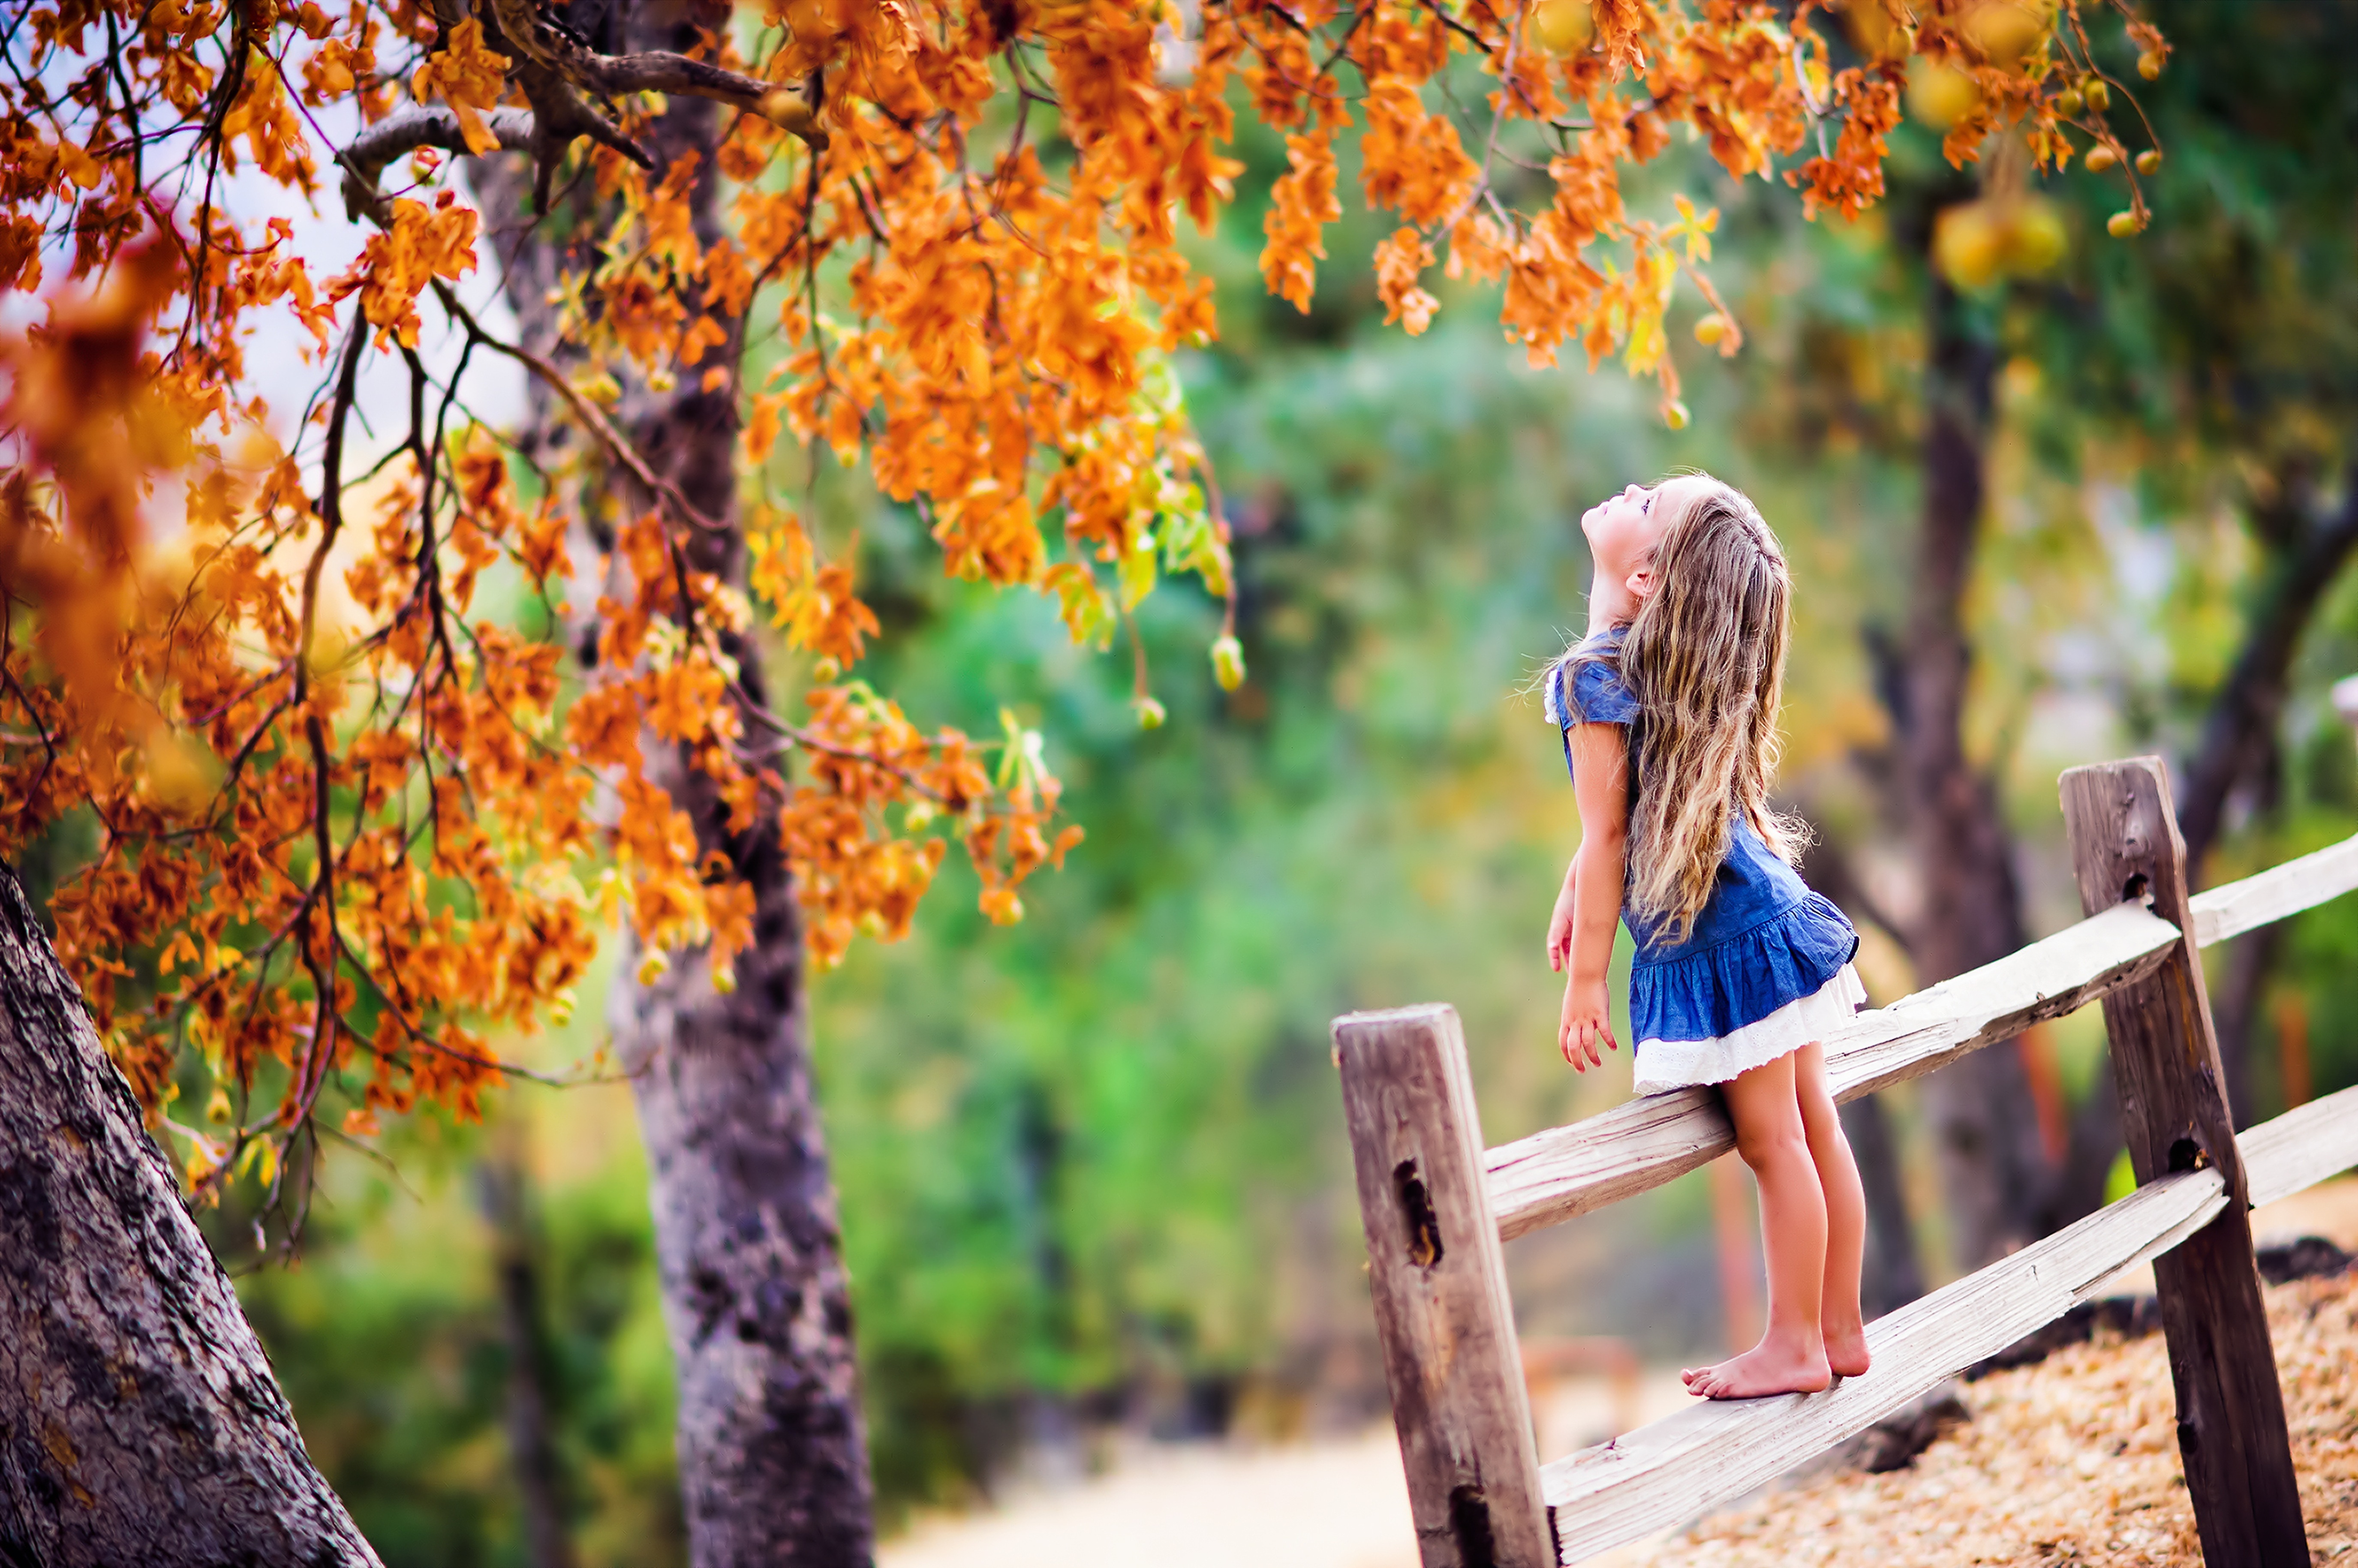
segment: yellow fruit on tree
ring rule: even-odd
[[[2165,55],[2160,50],[2147,50],[2138,56],[2136,66],[2140,75],[2149,81],[2158,79],[2164,68]]]
[[[1885,0],[1851,0],[1843,7],[1851,40],[1862,54],[1876,59],[1897,59],[1909,53],[1913,44],[1908,31],[1894,21]]]
[[[2091,147],[2084,160],[2084,165],[2089,172],[2100,174],[2106,172],[2116,167],[2120,160],[2116,150],[2109,145],[2099,144]]]
[[[2135,161],[2137,171],[2141,174],[2149,176],[2157,172],[2162,162],[2162,155],[2158,149],[2147,148],[2137,155]]]
[[[2034,275],[2047,271],[2061,259],[2067,247],[2067,235],[2061,218],[2051,202],[2033,198],[2021,203],[2006,222],[2001,258],[2005,270],[2017,275]]]
[[[1945,131],[1971,113],[1980,102],[1980,92],[1971,77],[1963,71],[1918,55],[1909,62],[1907,102],[1911,114],[1935,130]]]
[[[1665,402],[1661,410],[1667,427],[1673,431],[1685,428],[1691,420],[1690,411],[1682,400],[1672,397]]]
[[[1963,33],[1993,64],[2010,68],[2037,45],[2048,30],[2049,9],[2017,0],[1987,0],[1966,13],[1962,23]]]
[[[2138,232],[2143,225],[2134,210],[2125,210],[2115,213],[2109,218],[2106,224],[2108,233],[2116,238],[2127,237]]]
[[[1694,337],[1698,342],[1707,347],[1718,344],[1726,335],[1726,322],[1721,316],[1715,314],[1706,316],[1698,320],[1693,330]]]
[[[1542,0],[1531,16],[1537,39],[1544,49],[1560,55],[1573,53],[1586,47],[1594,34],[1594,17],[1588,0]]]
[[[2006,244],[2006,228],[1985,201],[1974,201],[1946,208],[1936,219],[1932,250],[1934,263],[1943,276],[1958,287],[1970,290],[1983,288],[1996,279]]]
[[[150,793],[163,808],[179,816],[192,816],[211,806],[224,773],[220,761],[202,740],[160,726],[151,731],[143,747]]]
[[[2108,84],[2101,78],[2090,77],[2082,85],[2083,95],[2090,108],[2100,114],[2106,112],[2111,104]]]
[[[1214,641],[1210,650],[1217,682],[1222,690],[1232,692],[1239,689],[1245,678],[1246,667],[1240,643],[1235,636],[1225,634]]]
[[[2078,118],[2085,107],[2084,98],[2078,89],[2067,87],[2056,95],[2051,102],[2052,112],[2059,119],[2071,120]]]

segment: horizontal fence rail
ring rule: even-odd
[[[2017,1341],[2093,1295],[2119,1271],[2164,1253],[2216,1217],[2225,1200],[2217,1171],[2203,1169],[2159,1178],[2101,1211],[1867,1325],[1873,1368],[1820,1393],[1738,1401],[1709,1401],[1541,1467],[1542,1494],[1554,1513],[1561,1562],[1567,1564],[1696,1517],[1719,1503],[1737,1498],[1867,1427],[1966,1368]],[[2350,1088],[2250,1130],[2238,1138],[2255,1203],[2289,1195],[2358,1162],[2358,1090]]]
[[[1982,1047],[2011,1038],[2033,1024],[2066,1015],[2150,974],[2180,935],[2177,927],[2136,903],[2123,903],[1990,964],[1867,1013],[1826,1044],[1829,1076],[1836,1099],[1845,1101],[1931,1072]],[[1596,1209],[1671,1181],[1734,1148],[1734,1132],[1714,1090],[1692,1087],[1634,1099],[1599,1115],[1490,1149],[1484,1157],[1491,1200],[1502,1238],[1509,1239]],[[2196,940],[2206,946],[2358,889],[2358,837],[2194,897],[2190,902]]]
[[[2251,1204],[2256,1207],[2292,1195],[2358,1165],[2358,1088],[2351,1088],[2318,1099],[2237,1135],[2237,1145],[2244,1159]]]
[[[1334,1033],[1370,1255],[1370,1279],[1424,1568],[1532,1568],[1573,1563],[1694,1518],[1822,1453],[2093,1296],[2123,1268],[2151,1259],[2177,1400],[2179,1445],[2205,1558],[2215,1568],[2304,1568],[2311,1561],[2253,1248],[2248,1212],[2358,1164],[2358,1087],[2234,1133],[2197,950],[2358,889],[2358,838],[2191,898],[2164,764],[2147,757],[2068,770],[2059,781],[2082,922],[1989,965],[1866,1014],[1824,1043],[1833,1091],[1845,1100],[1927,1073],[2039,1022],[2101,1000],[2136,1189],[2129,1196],[1867,1325],[1873,1368],[1818,1393],[1704,1403],[1540,1468],[1532,1453],[1499,1242],[1659,1185],[1732,1148],[1734,1135],[1717,1090],[1699,1087],[1642,1098],[1585,1120],[1482,1152],[1463,1038],[1454,1009],[1436,1005],[1338,1018]]]
[[[2358,837],[2349,839],[2195,896],[2190,900],[2197,945],[2209,946],[2306,909],[2358,888]]]
[[[1874,1423],[1963,1368],[2006,1347],[2066,1312],[2122,1267],[2158,1253],[2209,1221],[2224,1203],[2222,1178],[2203,1169],[2165,1178],[2007,1258],[1890,1314],[1867,1327],[1874,1368],[1819,1393],[1702,1402],[1664,1420],[1541,1467],[1542,1493],[1556,1515],[1561,1561],[1568,1563],[1683,1521],[1747,1492]]]

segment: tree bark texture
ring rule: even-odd
[[[183,1201],[172,1169],[146,1135],[138,1104],[102,1049],[77,989],[63,969],[12,871],[0,865],[0,1563],[60,1568],[338,1568],[379,1561],[312,1462],[260,1344]]]
[[[790,868],[769,815],[742,835],[726,830],[727,811],[703,774],[649,736],[647,773],[693,820],[700,852],[718,851],[756,896],[752,944],[734,959],[735,989],[722,996],[700,957],[643,982],[626,961],[608,1004],[616,1048],[632,1081],[652,1173],[651,1195],[662,1296],[679,1381],[677,1448],[691,1560],[699,1568],[864,1563],[872,1556],[870,1475],[835,1198],[809,1062],[803,930]],[[731,388],[701,390],[707,359],[661,394],[627,377],[618,420],[653,469],[709,518],[736,520],[739,417]],[[568,359],[547,297],[561,270],[595,265],[590,249],[605,227],[595,210],[563,235],[527,213],[530,172],[519,158],[477,162],[476,182],[510,236],[498,243],[507,297],[535,350]],[[564,16],[584,38],[618,38],[629,49],[694,49],[699,30],[725,31],[730,7],[719,0],[622,6],[614,0],[576,0]],[[708,100],[674,96],[643,137],[664,171],[687,156],[698,159],[692,217],[699,241],[719,237],[716,151],[723,111]],[[579,572],[600,554],[612,510],[654,505],[625,475],[611,471],[579,499],[574,556]],[[691,562],[732,582],[742,578],[741,534],[692,533]],[[748,696],[763,700],[758,647],[729,637]],[[568,436],[536,385],[537,442],[553,457]],[[571,596],[577,613],[596,601],[597,584],[576,582]],[[596,658],[594,634],[575,641],[584,662]]]
[[[2008,834],[1992,780],[1966,757],[1963,738],[1972,657],[1963,613],[1985,510],[1985,454],[1991,423],[1997,349],[1945,283],[1931,283],[1930,348],[1925,387],[1924,511],[1909,622],[1900,647],[1898,737],[1903,816],[1924,895],[1908,943],[1920,985],[1931,985],[2005,956],[2026,940]],[[2049,1178],[2019,1050],[2002,1046],[1976,1053],[1927,1078],[1922,1095],[1949,1208],[1954,1266],[1967,1271],[1985,1265],[2031,1237]]]

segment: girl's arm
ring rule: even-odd
[[[1569,928],[1563,945],[1563,965],[1569,971],[1558,1042],[1567,1062],[1580,1071],[1603,1061],[1597,1044],[1618,1048],[1611,1029],[1607,978],[1624,882],[1628,807],[1626,732],[1621,725],[1581,722],[1570,730],[1574,782],[1583,826],[1583,838],[1567,873],[1565,896],[1559,898],[1559,914],[1569,914]]]
[[[1576,852],[1569,862],[1550,921],[1547,942],[1550,968],[1558,972],[1563,971],[1570,960],[1574,912],[1576,906],[1579,859]]]

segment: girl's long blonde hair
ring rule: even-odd
[[[1772,810],[1768,795],[1781,748],[1777,725],[1790,637],[1790,576],[1779,542],[1747,496],[1707,474],[1673,478],[1657,488],[1655,505],[1670,508],[1652,563],[1653,586],[1618,649],[1621,675],[1641,709],[1632,760],[1638,785],[1628,839],[1628,904],[1658,941],[1684,942],[1710,895],[1738,811],[1746,815],[1772,850],[1790,862],[1806,842],[1806,826]]]

